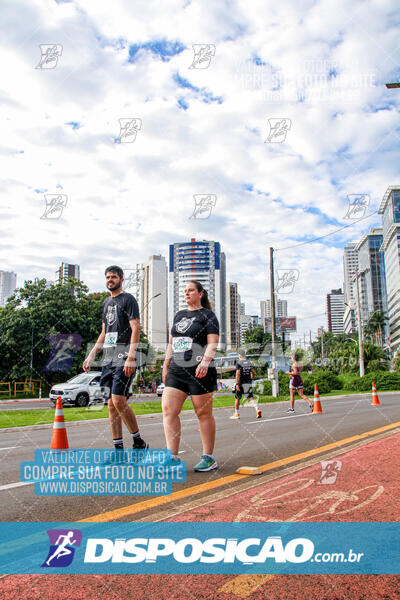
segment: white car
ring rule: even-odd
[[[91,400],[102,399],[102,391],[99,384],[101,374],[100,370],[87,373],[80,373],[69,380],[65,383],[57,384],[52,387],[50,391],[49,398],[55,407],[57,397],[61,395],[63,405],[70,404],[80,407],[84,407],[88,405]]]
[[[156,392],[158,397],[162,396],[163,390],[165,388],[165,384],[163,383],[161,383],[157,388]]]

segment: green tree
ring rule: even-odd
[[[23,287],[19,288],[0,311],[0,354],[2,358],[0,366],[0,381],[24,381],[30,378],[42,380],[47,388],[57,382],[63,381],[82,371],[82,363],[88,352],[88,347],[95,342],[101,330],[102,304],[109,294],[105,292],[88,294],[88,288],[80,281],[74,279],[72,288],[70,280],[64,284],[47,284],[46,279],[26,281]],[[59,334],[76,334],[82,337],[80,348],[74,351],[72,367],[66,372],[52,371],[43,371],[51,354],[50,337]],[[149,349],[147,338],[142,334],[140,340],[145,347],[144,352]],[[101,365],[99,356],[95,365]]]

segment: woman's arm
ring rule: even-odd
[[[172,356],[172,336],[170,336],[168,345],[167,347],[165,359],[163,365],[162,374],[162,378],[164,385],[165,383],[168,371]]]
[[[207,344],[204,355],[201,361],[196,370],[195,376],[200,378],[206,376],[208,369],[210,363],[214,357],[218,344],[219,338],[219,334],[207,334]]]

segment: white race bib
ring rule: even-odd
[[[114,347],[116,346],[118,337],[118,332],[107,332],[105,336],[105,340],[103,346],[103,348],[107,348]]]
[[[175,337],[173,338],[172,339],[172,346],[173,352],[177,353],[178,352],[184,352],[190,350],[192,347],[193,340],[189,337]]]

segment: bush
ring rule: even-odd
[[[372,391],[372,382],[374,381],[378,390],[396,390],[394,391],[400,390],[400,373],[390,373],[386,371],[376,371],[374,372],[368,373],[362,377],[354,377],[348,380],[346,387],[350,390],[361,391]]]
[[[304,390],[305,394],[309,395],[313,394],[314,390],[314,385],[317,384],[319,393],[328,393],[334,390],[340,390],[343,386],[342,382],[338,376],[330,371],[326,370],[320,370],[314,373],[302,375],[304,386]]]
[[[367,372],[386,371],[390,370],[389,369],[389,362],[381,359],[375,359],[370,361],[369,360],[367,367]]]

